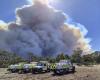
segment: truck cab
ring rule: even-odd
[[[74,67],[70,60],[62,60],[60,61],[58,62],[60,63],[56,63],[56,66],[54,70],[53,69],[54,74],[64,74],[70,72],[75,72],[75,65]]]
[[[50,71],[49,67],[49,63],[46,61],[39,61],[35,67],[33,68],[32,72],[34,73],[39,72],[37,73],[44,72],[49,72]]]
[[[23,73],[27,73],[31,72],[35,65],[36,64],[24,64],[23,67]]]

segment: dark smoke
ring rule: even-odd
[[[12,52],[18,53],[18,54],[26,56],[25,55],[30,52],[36,55],[41,56],[49,56],[56,55],[63,52],[63,53],[68,54],[72,54],[75,49],[79,48],[83,50],[84,50],[83,54],[88,54],[91,48],[91,47],[88,43],[86,39],[84,34],[83,34],[78,26],[73,25],[71,24],[65,23],[66,19],[68,19],[64,13],[60,11],[56,10],[48,5],[44,4],[43,4],[40,2],[36,2],[32,5],[23,6],[22,8],[18,8],[16,11],[16,18],[17,18],[16,22],[11,22],[7,24],[1,21],[0,30],[0,49],[5,50]]]

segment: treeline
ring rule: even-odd
[[[79,65],[89,65],[100,64],[100,52],[98,51],[96,51],[90,54],[86,55],[82,55],[82,53],[83,51],[79,49],[75,50],[74,50],[72,55],[69,56],[69,55],[63,53],[59,54],[55,57],[49,57],[51,56],[47,57],[40,57],[36,56],[31,53],[29,53],[27,54],[27,58],[25,59],[24,57],[24,59],[16,54],[14,53],[10,53],[6,51],[0,51],[0,68],[8,67],[9,65],[18,63],[23,62],[29,62],[40,61],[40,60],[44,61],[45,60],[51,63],[54,63],[59,62],[59,61],[64,59],[69,60],[69,59],[74,63],[78,64]]]
[[[8,53],[10,52],[0,50],[0,68],[4,68],[9,66],[9,65],[21,62],[25,61],[25,60],[21,58],[21,57],[14,53]]]
[[[61,61],[59,60],[64,60],[64,59],[68,60],[72,60],[70,61],[79,65],[91,65],[100,64],[100,51],[96,51],[92,53],[85,55],[81,54],[84,52],[82,50],[78,49],[76,50],[74,50],[72,55],[68,55],[63,53],[59,54],[55,57],[49,57],[51,56],[47,57],[43,58],[45,57],[37,57],[35,56],[31,53],[29,53],[29,60],[30,62],[33,61],[46,60],[50,62],[51,63],[55,63]]]
[[[73,63],[77,63],[79,65],[91,65],[100,64],[100,51],[96,51],[90,54],[84,55],[82,55],[82,52],[84,51],[80,50],[75,50],[74,53],[70,58]]]

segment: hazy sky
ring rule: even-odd
[[[92,39],[91,44],[93,49],[96,50],[100,50],[100,0],[54,0],[54,3],[52,3],[53,6],[58,9],[62,10],[71,17],[74,21],[82,24],[87,28],[88,32],[87,38],[88,37]],[[21,6],[25,4],[28,4],[26,0],[0,0],[1,1],[0,4],[0,20],[2,20],[6,22],[9,22],[15,20],[15,10],[16,8]]]

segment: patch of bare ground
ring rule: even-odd
[[[68,74],[58,76],[56,75],[54,76],[52,72],[48,73],[36,74],[27,73],[29,74],[22,74],[12,73],[6,72],[8,71],[4,68],[1,68],[0,71],[0,80],[100,80],[100,65],[94,65],[96,66],[88,67],[83,66],[79,67],[76,67],[76,72],[73,74],[70,73]]]

